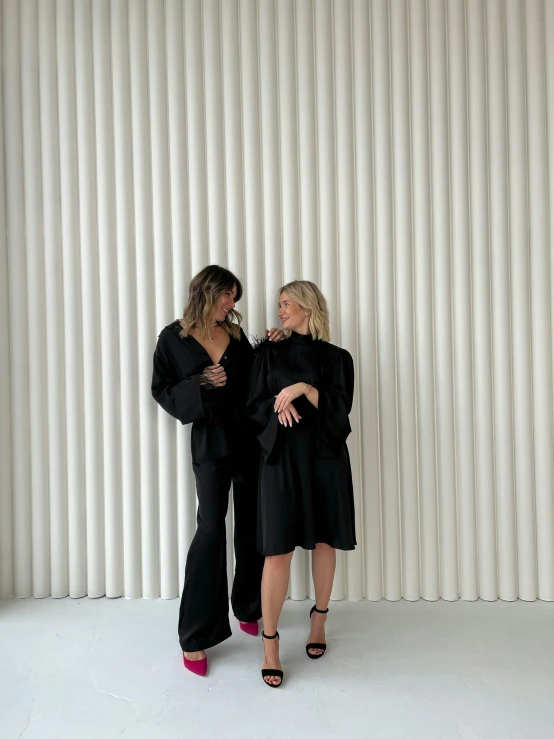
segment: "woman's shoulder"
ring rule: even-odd
[[[352,361],[352,358],[348,350],[326,341],[318,341],[319,350],[325,354],[328,358],[338,361],[343,361],[348,360]]]
[[[354,370],[354,366],[353,359],[348,350],[328,342],[318,341],[319,354],[323,367],[332,372],[345,372],[350,375]]]
[[[183,343],[187,344],[190,338],[191,337],[182,337],[181,334],[182,328],[181,319],[176,319],[162,329],[158,336],[158,344],[169,346],[176,343]]]
[[[265,336],[260,337],[254,334],[249,336],[249,340],[251,345],[256,353],[257,354],[261,354],[269,352],[275,349],[279,344],[282,344],[286,342],[281,342],[271,341]]]
[[[164,337],[168,337],[174,335],[175,333],[179,334],[182,329],[181,323],[181,319],[176,319],[162,329],[159,334],[159,338]]]

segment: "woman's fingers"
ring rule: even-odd
[[[280,412],[289,404],[291,399],[289,394],[285,389],[277,395],[275,405],[274,407],[276,412]]]
[[[283,411],[278,414],[278,418],[279,422],[280,423],[284,426],[292,426],[292,422],[290,420],[287,416],[286,412]]]
[[[292,427],[294,422],[299,422],[302,418],[292,404],[291,404],[283,410],[279,412],[278,417],[279,422],[283,425]]]
[[[295,421],[298,422],[301,418],[301,417],[295,407],[291,404],[288,407],[288,409]]]
[[[266,335],[270,341],[281,341],[284,337],[284,333],[281,329],[277,328],[272,328],[270,329],[266,329]]]
[[[212,384],[217,387],[223,387],[226,383],[226,373],[223,367],[219,365],[213,365],[206,368],[205,373],[211,383]]]
[[[226,384],[227,377],[225,372],[223,372],[216,375],[215,378],[216,383],[218,386],[222,386]]]
[[[278,416],[279,423],[281,423],[281,425],[288,426],[286,417],[284,413],[279,413]]]
[[[290,410],[287,409],[283,411],[287,419],[289,426],[292,427],[293,423],[293,419]]]

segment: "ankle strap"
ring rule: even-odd
[[[277,630],[274,635],[270,636],[266,635],[264,631],[262,631],[262,638],[264,638],[270,640],[271,640],[276,638],[280,636]]]
[[[319,609],[314,605],[312,609],[312,613],[314,611],[320,614],[324,614],[328,613],[329,609],[329,608],[322,610]]]

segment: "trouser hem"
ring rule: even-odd
[[[229,629],[222,633],[209,639],[203,640],[186,640],[188,641],[179,640],[181,648],[183,652],[188,652],[203,651],[213,647],[221,643],[233,635],[229,626]]]

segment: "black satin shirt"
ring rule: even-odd
[[[244,414],[249,378],[255,353],[244,332],[240,328],[240,339],[231,339],[219,362],[226,372],[227,382],[223,388],[208,388],[200,384],[200,377],[205,368],[214,364],[206,349],[192,336],[180,338],[181,322],[176,320],[161,331],[153,357],[152,395],[162,408],[183,424],[192,423],[191,448],[193,463],[199,464],[218,459],[230,454],[239,459],[257,457],[257,445],[250,422]]]

